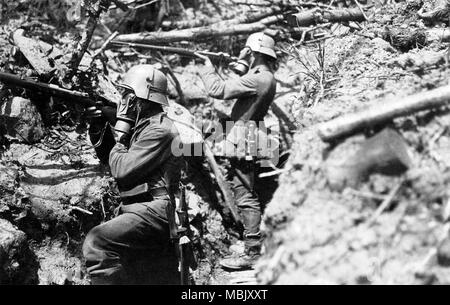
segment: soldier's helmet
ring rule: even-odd
[[[117,86],[132,90],[136,96],[141,99],[167,106],[169,105],[167,97],[168,83],[166,76],[161,72],[151,65],[142,64],[133,67],[125,74],[122,83]]]
[[[246,45],[248,47],[254,52],[258,52],[269,56],[277,60],[277,56],[275,52],[275,40],[271,37],[263,32],[259,32],[261,33],[255,33],[249,36],[247,40]]]

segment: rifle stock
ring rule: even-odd
[[[178,217],[180,222],[179,239],[180,270],[181,281],[181,285],[190,285],[190,267],[194,270],[198,267],[197,261],[195,255],[193,251],[192,242],[192,232],[190,228],[189,216],[188,211],[188,206],[186,200],[186,189],[184,185],[181,185],[180,190],[180,200],[179,207],[177,211]]]

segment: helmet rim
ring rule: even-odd
[[[138,65],[131,68],[125,75],[122,82],[116,85],[119,87],[132,90],[136,96],[136,97],[149,102],[153,102],[164,106],[168,106],[167,89],[167,79],[164,74],[151,65]]]
[[[267,55],[275,59],[277,59],[277,57],[276,53],[274,49],[275,45],[275,42],[273,38],[263,32],[259,32],[261,33],[255,33],[249,36],[246,43],[246,47],[248,47],[254,52],[255,52]]]

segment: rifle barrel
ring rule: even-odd
[[[228,54],[222,53],[217,53],[206,51],[195,51],[182,48],[163,46],[145,44],[133,43],[118,41],[112,41],[111,43],[112,45],[127,46],[131,48],[140,48],[150,50],[163,52],[168,53],[173,53],[190,57],[196,57],[195,53],[196,53],[213,58],[220,59],[225,59],[230,62],[239,60],[238,59]]]
[[[84,104],[91,106],[97,104],[90,97],[87,93],[65,89],[53,84],[42,83],[31,79],[24,79],[13,74],[8,73],[0,72],[0,82],[17,87],[23,88],[32,91],[34,90],[46,93],[50,95],[75,100]]]

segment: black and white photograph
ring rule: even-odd
[[[272,287],[306,285],[450,285],[450,0],[0,0],[0,286],[156,286],[176,304],[267,304],[276,297]]]

